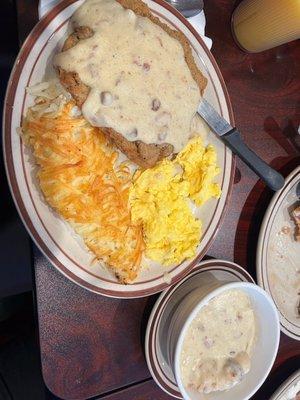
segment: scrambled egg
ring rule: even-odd
[[[191,207],[192,200],[199,207],[212,197],[218,198],[221,192],[218,184],[212,182],[220,170],[216,165],[216,153],[214,147],[210,145],[205,147],[200,137],[196,137],[189,142],[173,161],[166,159],[158,163],[154,168],[136,172],[129,194],[129,202],[131,209],[132,222],[142,224],[146,249],[145,256],[161,264],[166,266],[180,263],[186,259],[194,256],[201,237],[201,221],[193,215]]]

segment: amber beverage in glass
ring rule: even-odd
[[[300,38],[300,0],[244,0],[236,8],[232,16],[232,32],[236,42],[244,50],[248,52],[260,52]]]

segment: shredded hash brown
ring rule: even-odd
[[[22,133],[26,143],[32,146],[36,162],[39,166],[38,179],[43,193],[47,202],[67,221],[83,239],[87,247],[95,254],[97,259],[103,260],[114,272],[121,283],[129,283],[136,278],[139,269],[144,246],[141,227],[132,223],[128,204],[129,188],[132,176],[127,163],[116,164],[118,154],[99,129],[91,126],[82,116],[72,117],[74,102],[68,102],[57,115],[44,114],[40,116],[29,109],[27,116],[24,120],[22,127]]]

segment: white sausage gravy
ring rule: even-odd
[[[230,388],[240,382],[243,377],[250,369],[252,348],[255,341],[256,331],[255,315],[248,295],[241,290],[229,290],[211,299],[199,312],[191,323],[184,338],[180,360],[181,375],[184,385],[203,393],[225,390]]]
[[[73,47],[55,56],[54,64],[69,72],[77,72],[82,82],[91,89],[82,109],[84,117],[94,126],[109,127],[122,134],[129,141],[140,140],[146,143],[171,143],[175,152],[180,151],[189,140],[191,122],[197,110],[201,97],[199,88],[192,75],[184,57],[184,52],[180,42],[169,35],[160,27],[147,18],[138,15],[129,9],[124,9],[116,0],[86,0],[71,18],[71,25],[75,28],[79,26],[89,26],[94,32],[92,37],[80,41]]]

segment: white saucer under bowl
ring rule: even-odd
[[[254,283],[253,279],[243,268],[236,264],[228,261],[213,259],[201,262],[191,271],[192,272],[177,284],[170,287],[161,294],[155,304],[149,318],[146,332],[145,345],[145,351],[148,367],[154,380],[165,392],[174,397],[181,399],[183,398],[176,383],[176,379],[168,362],[167,352],[167,346],[160,345],[167,342],[166,336],[168,331],[163,327],[168,327],[173,311],[178,305],[184,296],[197,287],[200,281],[206,280],[210,281],[237,282],[249,282]]]

